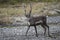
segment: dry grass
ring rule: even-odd
[[[24,8],[23,7],[22,4],[20,4],[21,7],[14,7],[14,5],[11,6],[10,4],[8,7],[5,8],[0,8],[0,14],[4,14],[4,15],[21,15],[21,14],[24,14]],[[34,3],[32,4],[32,12],[34,14],[34,13],[39,13],[40,14],[39,12],[42,10],[43,7],[45,6],[46,3]],[[27,13],[29,13],[30,8],[29,8],[29,4],[27,4],[27,7],[26,7]],[[19,6],[18,4],[17,6]],[[16,6],[16,5],[15,5]],[[13,7],[14,7],[14,8]]]
[[[5,4],[5,7],[1,7],[0,10],[0,21],[1,21],[5,22],[10,23],[10,21],[9,17],[12,16],[17,16],[24,15],[25,12],[24,11],[23,4],[19,4],[17,5],[10,5],[6,6]],[[45,6],[46,5],[48,4],[46,3],[33,3],[32,6],[32,14],[35,14],[36,13],[40,15],[48,15],[46,14],[40,13],[40,12]],[[28,13],[29,13],[30,7],[28,3],[26,8],[27,12]],[[47,3],[50,4],[52,3]],[[47,14],[50,15],[52,14]],[[19,7],[16,7],[17,6]]]

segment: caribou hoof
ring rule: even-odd
[[[37,33],[36,36],[37,37],[38,37]]]
[[[55,38],[57,38],[50,35],[48,35],[48,37]]]
[[[27,36],[27,34],[24,35]]]

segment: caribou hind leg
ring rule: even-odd
[[[50,35],[49,31],[49,27],[46,23],[45,25],[48,29],[48,35]]]
[[[46,23],[45,25],[48,29],[48,36],[51,37],[52,37],[50,34],[49,27]]]
[[[46,33],[46,27],[44,25],[40,25],[44,28],[44,36]]]

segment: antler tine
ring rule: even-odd
[[[24,3],[24,8],[25,14],[26,16],[26,5]]]
[[[31,17],[32,9],[32,4],[30,2],[30,9],[29,14]]]

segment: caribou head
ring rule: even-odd
[[[31,3],[30,2],[30,10],[28,14],[26,11],[26,5],[24,5],[24,10],[25,8],[24,12],[25,10],[25,15],[28,19],[29,18],[31,17],[32,7]]]

